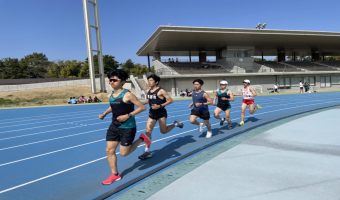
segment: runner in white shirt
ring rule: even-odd
[[[300,88],[300,93],[303,93],[303,87],[304,89],[303,84],[301,80],[299,84]]]
[[[234,94],[234,96],[242,96],[244,97],[243,102],[241,109],[241,121],[239,124],[240,126],[245,124],[244,123],[245,111],[248,106],[249,106],[249,113],[252,114],[258,109],[263,109],[257,103],[255,107],[255,104],[254,97],[257,96],[256,91],[251,87],[250,86],[250,81],[246,79],[243,82],[244,87],[242,89],[242,94],[237,94],[239,95]]]

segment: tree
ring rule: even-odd
[[[103,58],[104,72],[105,74],[115,69],[117,69],[120,65],[118,61],[116,61],[114,56],[110,55],[104,55]],[[97,74],[99,74],[99,70],[98,57],[97,55],[94,55],[93,58],[95,70],[96,75]],[[84,62],[88,64],[88,58],[86,58]]]
[[[262,61],[262,58],[254,58],[254,61]],[[263,59],[263,61],[268,61],[265,59]]]
[[[28,76],[30,77],[28,78],[42,78],[42,77],[46,78],[47,71],[48,73],[47,67],[51,65],[51,64],[45,54],[41,53],[39,53],[33,52],[35,53],[26,56],[22,59],[21,60],[22,63],[27,66],[29,72]]]
[[[80,69],[80,71],[78,75],[78,77],[89,77],[89,67],[88,63],[84,63]]]
[[[27,73],[26,65],[25,65],[22,63],[16,58],[12,59],[13,58],[6,58],[1,60],[0,69],[2,78],[5,79],[12,79],[27,78]]]
[[[130,74],[134,73],[132,71],[135,67],[135,66],[131,59],[128,59],[122,66],[122,70],[126,71],[126,72]]]
[[[60,78],[61,76],[61,71],[65,68],[65,64],[64,61],[60,60],[56,62],[51,63],[53,64],[52,65],[47,67],[47,76],[50,78]]]

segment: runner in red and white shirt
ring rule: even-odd
[[[243,82],[244,87],[240,90],[242,90],[242,94],[234,95],[235,96],[242,96],[244,97],[243,102],[241,109],[241,123],[240,121],[239,125],[244,125],[245,110],[249,105],[249,113],[251,114],[255,113],[256,110],[262,108],[257,103],[255,107],[255,104],[254,97],[257,96],[256,91],[251,87],[250,86],[250,81],[246,79]]]

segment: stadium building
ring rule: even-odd
[[[340,32],[305,31],[258,29],[215,28],[199,27],[160,26],[149,38],[137,52],[138,56],[148,56],[149,67],[154,66],[156,74],[161,76],[162,80],[160,86],[164,88],[174,96],[178,96],[179,92],[186,89],[192,90],[192,82],[196,77],[204,80],[204,90],[211,92],[217,89],[221,80],[227,80],[231,89],[235,92],[242,86],[242,80],[250,79],[252,85],[257,85],[257,89],[265,93],[270,91],[274,84],[278,83],[281,91],[299,91],[299,81],[308,82],[317,90],[340,89],[340,61],[325,61],[326,56],[340,56]],[[263,56],[277,56],[277,61],[263,61]],[[146,87],[145,80],[136,80],[144,91]],[[297,59],[308,55],[309,61],[301,61]],[[161,57],[172,57],[174,61],[167,59]],[[151,66],[149,56],[153,57]],[[259,58],[255,62],[254,56]],[[177,60],[176,58],[187,58]]]

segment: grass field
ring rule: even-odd
[[[87,99],[91,95],[92,99],[96,96],[103,101],[108,101],[108,93],[99,93],[99,90],[97,90],[98,94],[92,94],[90,88],[86,86],[68,86],[66,87],[51,88],[43,89],[39,89],[23,91],[4,92],[0,93],[0,107],[18,107],[35,106],[50,105],[54,105],[67,104],[67,100],[71,97],[76,97],[77,99],[81,96],[83,96]]]

